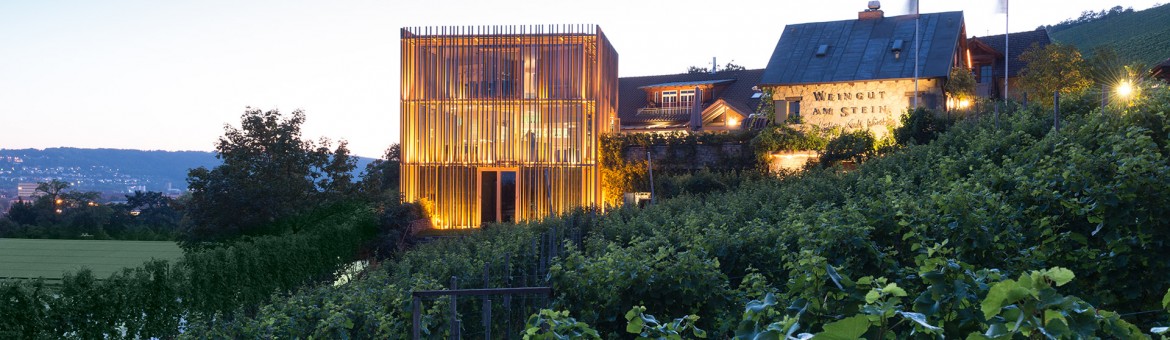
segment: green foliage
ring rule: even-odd
[[[373,202],[389,200],[390,199],[397,200],[400,182],[401,155],[401,145],[397,143],[393,143],[386,151],[382,159],[378,159],[366,165],[365,169],[358,184],[360,191],[367,200]]]
[[[675,315],[720,310],[729,302],[730,293],[724,275],[719,269],[718,261],[701,254],[699,250],[686,251],[678,249],[659,240],[645,241],[634,240],[628,249],[611,245],[601,254],[591,256],[579,251],[571,251],[550,269],[549,282],[554,286],[559,304],[562,308],[579,311],[581,319],[595,326],[604,333],[620,333],[625,327],[610,317],[623,314],[627,305],[636,304],[647,306],[653,310]],[[596,290],[597,286],[606,286],[605,290]]]
[[[1120,319],[1117,313],[1095,309],[1092,305],[1078,298],[1061,295],[1054,289],[1070,282],[1076,276],[1067,269],[1057,267],[1048,270],[1034,271],[1021,275],[1018,280],[1005,280],[997,283],[989,290],[981,308],[987,321],[987,329],[982,333],[972,333],[973,338],[982,339],[1009,338],[1014,334],[1021,334],[1025,336],[1042,335],[1052,338],[1082,338],[1092,336],[1104,336],[1129,339],[1141,337],[1141,331],[1133,325]]]
[[[659,322],[654,316],[645,314],[646,307],[642,306],[635,306],[624,315],[627,322],[626,332],[632,334],[637,334],[636,339],[678,339],[707,338],[707,333],[694,324],[701,317],[693,314],[675,319],[672,322],[664,323]]]
[[[186,215],[192,220],[182,236],[184,246],[189,247],[212,241],[228,240],[245,235],[279,234],[279,230],[262,230],[274,222],[320,206],[352,198],[356,191],[351,174],[357,160],[350,156],[344,139],[332,151],[329,139],[323,139],[318,143],[301,139],[300,127],[306,116],[299,109],[286,118],[276,110],[264,111],[248,108],[241,117],[241,128],[225,125],[225,134],[216,142],[217,156],[224,163],[212,169],[200,167],[189,171],[188,181],[191,192]]]
[[[844,161],[850,161],[854,164],[860,164],[874,156],[876,152],[876,138],[868,131],[861,130],[844,133],[828,142],[820,158],[822,165],[829,166]]]
[[[524,340],[552,339],[601,339],[597,331],[591,328],[588,324],[577,321],[573,318],[569,317],[569,311],[561,311],[559,312],[547,309],[542,309],[537,313],[530,316],[525,326],[526,328],[522,334]]]
[[[624,158],[623,152],[627,144],[624,135],[606,135],[601,138],[598,157],[600,169],[604,204],[608,206],[618,206],[622,201],[622,195],[627,192],[644,191],[650,190],[640,183],[647,183],[648,174],[646,161],[630,161]]]
[[[975,100],[976,80],[970,69],[963,67],[952,67],[944,86],[944,92],[951,98],[958,100]]]
[[[384,301],[407,296],[414,282],[445,282],[452,276],[478,275],[484,265],[532,246],[539,233],[555,226],[583,226],[585,240],[552,260],[551,272],[539,282],[553,287],[553,308],[570,311],[608,337],[622,337],[630,320],[622,320],[630,306],[644,306],[643,315],[702,315],[692,323],[714,337],[778,338],[824,336],[935,338],[941,335],[978,337],[1045,337],[1041,330],[1071,338],[1141,338],[1135,331],[1165,325],[1166,315],[1136,312],[1166,309],[1168,263],[1170,220],[1161,213],[1170,201],[1166,114],[1170,107],[1170,90],[1150,87],[1146,98],[1121,111],[1104,114],[1090,105],[1074,105],[1067,113],[1067,124],[1058,133],[1051,128],[1051,111],[1034,108],[1005,110],[997,127],[989,114],[975,114],[923,143],[906,146],[866,161],[854,170],[814,169],[781,178],[749,179],[732,190],[665,199],[643,209],[613,209],[602,215],[580,212],[520,226],[501,224],[455,239],[427,243],[383,264],[382,273],[349,283],[344,288],[314,287],[300,291],[271,315],[293,315],[322,300],[300,296],[331,296],[354,290],[377,290]],[[265,319],[231,317],[209,324],[220,328],[258,329]],[[442,337],[451,320],[437,313],[427,322],[428,337]],[[475,325],[481,306],[461,302],[458,308],[465,325]],[[514,257],[512,277],[540,267],[533,259]],[[315,325],[342,318],[330,314],[297,321]],[[387,337],[402,338],[408,333],[396,323]],[[1014,285],[1030,292],[1019,298],[1009,297]],[[492,276],[489,286],[503,286],[502,276]],[[309,337],[306,331],[283,337]]]
[[[919,145],[926,144],[935,139],[940,134],[946,131],[955,122],[945,119],[940,119],[937,113],[932,110],[919,107],[905,113],[901,116],[901,125],[894,130],[894,136],[898,145],[908,145],[915,144]]]
[[[373,238],[376,221],[372,212],[363,206],[337,206],[302,216],[300,222],[283,228],[299,231],[279,236],[259,236],[187,253],[175,265],[161,260],[148,261],[142,267],[128,268],[100,280],[87,269],[65,275],[58,287],[47,289],[42,282],[0,281],[0,292],[5,302],[0,304],[0,315],[21,315],[14,324],[0,320],[0,335],[15,334],[31,338],[58,337],[65,334],[78,338],[169,338],[178,335],[180,319],[186,319],[192,332],[200,325],[222,322],[230,323],[256,311],[276,294],[283,294],[306,284],[332,282],[340,268],[354,260],[363,244]]]
[[[734,63],[734,60],[727,62],[724,66],[717,69],[718,72],[735,71],[739,71],[746,70],[746,67]],[[690,74],[701,73],[708,73],[714,71],[709,68],[705,66],[689,66],[686,72]]]
[[[824,150],[829,143],[831,136],[835,135],[837,131],[823,130],[815,127],[807,130],[799,130],[787,125],[766,127],[750,140],[758,163],[765,164],[773,153],[787,151]]]
[[[1057,92],[1064,94],[1077,93],[1085,90],[1091,85],[1089,71],[1081,54],[1073,45],[1054,43],[1041,47],[1035,44],[1020,55],[1019,59],[1028,65],[1021,71],[1020,80],[1020,88],[1036,101],[1049,108],[1053,108],[1053,94]]]
[[[49,182],[39,183],[38,190],[41,194],[34,201],[13,203],[4,219],[0,217],[0,237],[15,238],[88,239],[143,240],[173,240],[177,234],[179,223],[182,217],[174,200],[157,192],[137,192],[133,195],[126,195],[128,204],[99,204],[101,194],[97,192],[81,192],[68,189],[72,184],[54,179]]]

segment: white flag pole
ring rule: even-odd
[[[919,30],[920,12],[920,0],[913,0],[915,8],[915,44],[914,87],[914,108],[919,108],[919,89],[918,85],[919,71],[919,58],[920,52],[919,48],[920,44]]]
[[[1004,0],[1005,26],[1005,40],[1004,55],[1005,59],[1004,64],[1004,94],[1005,106],[1008,99],[1009,83],[1008,85],[1010,57],[1009,51],[1010,47],[1009,41],[1010,31],[1009,26],[1010,22],[1009,9],[1009,0]]]

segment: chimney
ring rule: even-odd
[[[713,57],[712,60],[712,67],[710,70],[710,74],[715,74],[717,69],[716,57]]]
[[[880,8],[880,1],[869,1],[867,9],[858,13],[858,20],[879,19],[884,18],[884,12]]]

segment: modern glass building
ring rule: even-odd
[[[422,201],[429,209],[435,229],[478,228],[482,223],[532,220],[582,206],[600,205],[602,196],[597,155],[600,134],[616,132],[618,55],[599,27],[591,25],[555,25],[547,26],[478,26],[405,28],[401,29],[401,107],[402,165],[401,188],[405,201]]]

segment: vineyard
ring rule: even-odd
[[[406,253],[365,278],[340,287],[310,287],[261,308],[257,314],[223,321],[201,320],[187,336],[404,338],[410,334],[412,290],[444,289],[450,277],[458,277],[460,288],[494,286],[537,265],[514,262],[510,274],[492,277],[486,286],[479,276],[485,265],[496,266],[506,254],[518,254],[543,232],[570,224],[585,230],[584,240],[556,258],[543,281],[555,291],[549,310],[528,318],[530,336],[552,331],[617,339],[632,334],[771,338],[819,333],[844,338],[937,338],[1089,337],[1132,338],[1166,330],[1170,263],[1165,260],[1170,221],[1162,211],[1170,204],[1166,111],[1170,111],[1170,92],[1154,88],[1145,100],[1127,109],[1112,107],[1105,114],[1088,99],[1069,100],[1060,131],[1053,130],[1050,111],[1032,107],[1000,115],[998,125],[989,113],[962,119],[932,142],[895,149],[848,172],[838,167],[812,168],[801,174],[772,179],[753,179],[722,192],[674,197],[644,209],[618,209],[596,217],[589,210],[520,226],[497,225],[459,239],[427,244]],[[437,300],[425,307],[421,318],[425,337],[444,338],[450,335],[449,305]],[[484,303],[466,298],[456,305],[463,334],[477,334]]]
[[[533,223],[490,225],[478,231],[419,245],[377,265],[345,285],[334,285],[327,272],[347,262],[338,261],[312,266],[314,259],[353,259],[352,248],[364,238],[337,236],[360,232],[372,217],[361,209],[318,220],[304,232],[272,238],[258,237],[230,246],[196,250],[178,262],[164,287],[158,310],[116,309],[122,317],[89,324],[79,310],[102,303],[70,290],[56,298],[34,283],[0,284],[0,331],[14,328],[4,322],[14,315],[32,315],[43,328],[3,334],[42,337],[72,336],[222,338],[409,338],[416,316],[424,338],[450,338],[455,330],[468,339],[490,333],[494,336],[621,338],[867,338],[1146,338],[1167,332],[1170,300],[1170,217],[1163,211],[1170,206],[1170,120],[1170,89],[1154,87],[1131,106],[1099,108],[1095,98],[1067,98],[1059,131],[1053,128],[1052,111],[1035,107],[1012,109],[998,115],[976,113],[907,140],[908,145],[871,150],[856,168],[817,164],[800,173],[780,176],[707,174],[703,180],[678,181],[677,195],[644,208],[583,210]],[[515,296],[507,306],[500,298],[427,299],[415,314],[411,293],[422,290],[550,286],[553,296]],[[129,333],[118,333],[119,320],[145,316]],[[315,244],[331,245],[314,256],[297,255]],[[85,327],[51,328],[60,319]],[[182,334],[174,331],[182,318]]]

